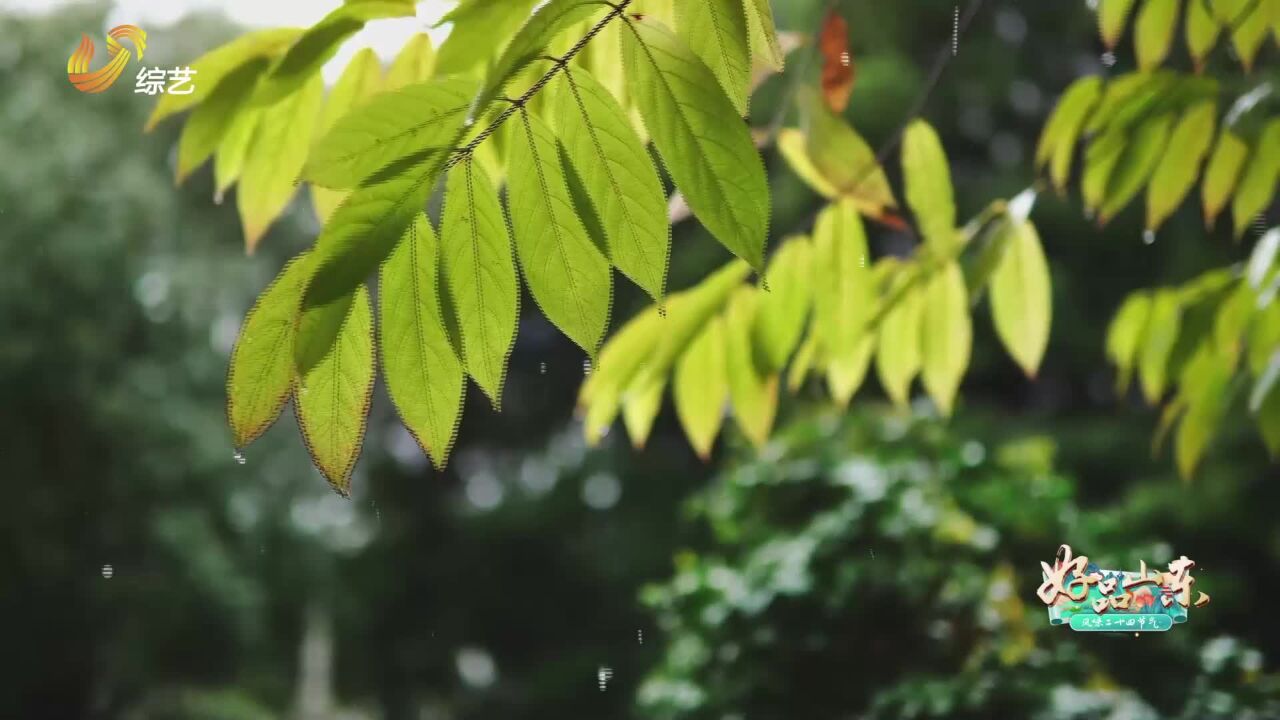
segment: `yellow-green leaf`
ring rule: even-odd
[[[1134,0],[1100,0],[1098,6],[1098,17],[1100,34],[1104,42],[1109,49],[1114,49],[1122,34]]]
[[[792,360],[787,373],[787,387],[790,392],[795,393],[800,389],[816,361],[817,347],[816,337],[811,331],[804,339]]]
[[[235,120],[238,108],[242,107],[253,91],[259,77],[268,65],[267,59],[259,58],[244,64],[224,77],[205,102],[197,106],[185,124],[179,143],[176,167],[176,181],[180,183],[214,153]]]
[[[1272,120],[1262,131],[1258,144],[1243,173],[1233,199],[1232,207],[1235,235],[1240,238],[1253,220],[1269,206],[1274,196],[1277,182],[1280,178],[1280,120]]]
[[[1099,76],[1089,76],[1076,82],[1065,92],[1047,123],[1039,141],[1036,156],[1037,170],[1049,164],[1051,180],[1060,192],[1065,189],[1076,144],[1086,119],[1101,97],[1102,81]]]
[[[740,116],[747,115],[751,64],[747,15],[742,0],[702,0],[698,2],[678,2],[675,7],[676,21],[679,32],[694,52],[712,70]]]
[[[350,494],[350,476],[361,449],[374,381],[374,349],[371,305],[368,290],[362,285],[355,292],[325,305],[313,307],[303,312],[299,328],[295,355],[299,376],[294,395],[295,411],[304,440],[314,463],[336,491],[345,496]]]
[[[1138,292],[1129,296],[1122,304],[1109,326],[1106,341],[1106,352],[1109,359],[1117,366],[1118,372],[1117,385],[1120,392],[1126,391],[1129,385],[1132,372],[1137,361],[1141,341],[1145,336],[1152,306],[1152,296],[1144,292]]]
[[[1252,70],[1253,64],[1258,52],[1271,30],[1271,19],[1266,11],[1268,0],[1257,0],[1251,9],[1246,10],[1247,14],[1242,17],[1238,17],[1232,25],[1231,40],[1247,72]]]
[[[592,241],[574,208],[553,133],[539,118],[522,110],[516,119],[521,137],[513,140],[508,163],[510,173],[508,203],[517,256],[530,292],[546,317],[572,340],[594,358],[607,328],[611,304],[612,276],[608,260]]]
[[[954,245],[956,212],[948,162],[940,140],[932,127],[924,121],[918,120],[911,123],[906,130],[903,140],[902,160],[906,186],[906,197],[926,241],[936,254],[943,255]]]
[[[784,68],[785,56],[778,38],[775,24],[769,0],[744,0],[747,13],[751,49],[753,57],[775,71],[780,71]]]
[[[247,252],[251,253],[272,223],[285,209],[296,192],[298,179],[311,147],[314,129],[323,95],[323,79],[315,74],[300,90],[264,110],[248,150],[240,178],[237,202],[244,231]]]
[[[711,72],[679,38],[651,18],[630,20],[623,35],[624,60],[631,82],[631,91],[666,168],[685,197],[692,212],[723,246],[758,270],[762,269],[770,212],[770,196],[763,165],[744,122],[725,122],[737,113]]]
[[[1169,138],[1169,148],[1176,148],[1177,152],[1165,152],[1155,168],[1147,193],[1147,230],[1155,231],[1178,207],[1194,185],[1213,139],[1216,121],[1216,103],[1207,101],[1198,104],[1187,110],[1178,122]]]
[[[387,72],[385,86],[387,90],[392,91],[425,82],[432,77],[435,64],[435,53],[429,36],[423,33],[417,33],[408,40],[394,59]]]
[[[830,362],[847,362],[857,357],[868,331],[867,324],[874,310],[876,294],[862,221],[850,201],[841,201],[828,206],[819,214],[813,235],[813,255],[814,331],[822,356]]]
[[[1048,267],[1037,231],[1031,223],[1013,221],[1007,247],[993,273],[990,284],[992,316],[997,333],[1010,354],[1029,377],[1035,377],[1043,357],[1049,338],[1052,314],[1051,281]]]
[[[370,97],[379,92],[382,81],[382,63],[372,49],[364,48],[354,56],[329,94],[321,111],[316,136],[323,137],[341,117],[364,104]],[[311,189],[313,203],[318,217],[322,223],[326,222],[349,193],[312,185]]]
[[[496,190],[480,166],[469,160],[456,165],[448,174],[441,226],[442,246],[442,271],[458,324],[462,355],[468,372],[496,408],[500,407],[507,362],[514,342],[518,315],[519,294],[512,246]]]
[[[874,333],[865,333],[851,354],[828,358],[826,374],[827,383],[833,399],[841,408],[847,407],[853,396],[862,385],[866,377],[875,345],[876,337]]]
[[[859,210],[872,217],[879,217],[887,209],[896,208],[897,204],[884,171],[870,145],[842,118],[833,114],[817,91],[806,88],[799,93],[807,143],[807,156],[823,177],[842,196],[851,198],[857,203]]]
[[[1159,401],[1165,390],[1171,352],[1177,342],[1181,327],[1182,306],[1175,290],[1159,290],[1152,298],[1148,319],[1140,344],[1137,361],[1140,380],[1144,395],[1149,403],[1154,404]]]
[[[1220,26],[1216,19],[1211,15],[1206,3],[1202,1],[1187,2],[1187,9],[1185,25],[1186,40],[1189,51],[1198,70],[1203,68],[1206,58],[1216,44],[1220,31]]]
[[[876,360],[877,371],[881,384],[892,401],[900,407],[905,407],[909,402],[911,382],[921,369],[921,323],[924,296],[922,290],[913,288],[906,291],[897,302],[888,310],[880,324]]]
[[[673,393],[677,415],[692,446],[703,460],[709,459],[715,439],[721,427],[729,396],[724,321],[717,316],[710,321],[677,362],[674,377]]]
[[[426,217],[420,213],[381,268],[379,292],[379,313],[383,372],[388,392],[405,427],[437,467],[442,469],[447,461],[461,416],[465,378],[462,364],[448,337],[439,294],[439,243]]]
[[[1202,188],[1202,197],[1206,226],[1211,227],[1235,188],[1248,154],[1248,146],[1233,131],[1223,128],[1206,168]]]
[[[310,273],[306,255],[301,255],[288,262],[273,282],[264,290],[246,316],[232,353],[227,380],[227,413],[235,448],[242,449],[259,437],[277,418],[288,399],[294,379],[293,349],[299,310],[305,285]]]
[[[460,3],[437,24],[451,23],[452,28],[447,38],[440,46],[435,65],[435,73],[442,76],[469,72],[481,66],[492,57],[493,53],[502,49],[528,17],[537,0],[473,0]]]
[[[757,449],[762,448],[770,435],[777,410],[779,377],[776,373],[766,375],[754,363],[751,342],[751,330],[758,304],[758,290],[742,286],[734,295],[726,312],[726,363],[730,394],[735,420],[743,433]]]
[[[807,238],[800,236],[784,240],[773,256],[761,284],[768,284],[768,292],[761,292],[753,335],[757,356],[762,360],[766,371],[780,371],[785,365],[806,327],[813,296],[812,246]]]
[[[1107,193],[1101,205],[1100,221],[1106,223],[1128,204],[1146,184],[1163,156],[1168,152],[1168,140],[1173,121],[1173,114],[1164,114],[1146,121],[1137,129],[1119,157],[1107,183]]]
[[[969,361],[972,347],[972,331],[967,294],[962,270],[956,262],[949,262],[937,270],[930,276],[925,285],[921,324],[922,377],[925,387],[944,416],[949,416],[953,410],[955,398]]]
[[[1182,477],[1188,479],[1193,475],[1219,426],[1227,408],[1230,397],[1229,386],[1234,371],[1213,352],[1212,346],[1206,344],[1196,353],[1183,372],[1179,381],[1188,404],[1176,434],[1175,459]]]
[[[638,450],[644,448],[661,405],[666,383],[664,378],[647,378],[643,384],[629,388],[624,395],[622,412],[624,423],[634,448]]]
[[[784,128],[777,134],[776,147],[796,175],[818,194],[828,199],[833,199],[838,196],[839,190],[825,178],[809,157],[805,132],[792,128]]]
[[[261,108],[241,106],[235,113],[219,144],[214,156],[215,202],[221,203],[224,192],[239,178],[262,113]]]
[[[1139,68],[1143,70],[1149,70],[1160,65],[1168,54],[1176,25],[1181,0],[1146,0],[1138,15],[1135,27],[1135,46]]]

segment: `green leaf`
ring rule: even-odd
[[[1009,243],[991,278],[991,306],[994,325],[1004,345],[1029,377],[1034,378],[1038,370],[1048,343],[1052,316],[1051,277],[1038,234],[1032,223],[1023,221],[1012,223]]]
[[[1220,26],[1211,14],[1205,2],[1187,2],[1187,10],[1185,26],[1186,42],[1190,53],[1198,70],[1202,69],[1206,59],[1216,43],[1220,32]]]
[[[670,231],[665,194],[652,157],[636,136],[624,110],[602,85],[583,69],[566,70],[559,82],[557,134],[603,227],[612,262],[656,301],[662,303],[670,246]]]
[[[227,75],[204,103],[199,104],[185,123],[179,143],[176,170],[176,181],[181,184],[188,175],[205,162],[216,150],[236,117],[236,109],[241,106],[252,92],[259,77],[268,64],[266,59],[260,58],[244,64]]]
[[[1236,237],[1240,239],[1253,220],[1269,206],[1274,196],[1277,182],[1280,178],[1280,119],[1272,121],[1264,128],[1257,146],[1242,175],[1232,203],[1233,218]]]
[[[295,412],[304,440],[314,463],[336,491],[347,497],[350,492],[350,475],[361,449],[374,381],[374,357],[372,313],[368,290],[360,285],[353,294],[303,312],[299,330],[296,355],[300,377],[294,394]]]
[[[832,397],[840,407],[845,408],[865,380],[875,346],[876,337],[874,333],[865,333],[851,354],[828,359],[827,372],[827,381]]]
[[[246,156],[239,183],[237,202],[244,230],[247,251],[251,254],[271,224],[285,209],[296,192],[296,183],[311,147],[314,129],[323,95],[323,79],[316,74],[300,91],[264,110]]]
[[[1184,113],[1170,136],[1169,148],[1177,148],[1178,152],[1165,152],[1158,163],[1148,187],[1146,228],[1155,232],[1178,207],[1194,185],[1213,139],[1216,122],[1216,102],[1206,101],[1193,106]]]
[[[1142,340],[1145,336],[1152,306],[1152,296],[1144,292],[1137,292],[1129,296],[1120,307],[1112,321],[1107,333],[1106,346],[1107,357],[1117,366],[1119,372],[1117,382],[1119,391],[1123,392],[1128,388],[1132,372],[1137,361]]]
[[[483,111],[495,98],[499,97],[506,86],[525,66],[545,54],[547,45],[561,32],[577,23],[598,15],[607,7],[598,0],[550,0],[537,10],[516,34],[490,70],[484,87],[475,101],[476,111]]]
[[[1109,49],[1114,49],[1122,34],[1131,8],[1135,0],[1100,0],[1098,7],[1098,17],[1100,33],[1104,42]]]
[[[956,212],[948,162],[940,140],[932,127],[922,120],[916,120],[907,127],[903,140],[902,160],[906,186],[906,199],[914,214],[926,241],[934,252],[941,256],[950,250],[956,241]]]
[[[512,246],[496,191],[481,167],[468,159],[454,167],[448,175],[441,229],[443,242],[442,261],[443,273],[457,317],[461,338],[462,354],[467,370],[496,408],[500,408],[507,362],[514,343],[518,316],[519,294]]]
[[[408,40],[394,59],[387,72],[385,88],[392,91],[426,82],[432,77],[436,59],[430,37],[424,33],[417,33]]]
[[[441,76],[468,72],[481,66],[509,41],[528,16],[538,0],[473,0],[460,3],[437,24],[452,23],[452,28],[447,38],[440,46],[435,71]]]
[[[414,4],[408,0],[364,0],[342,5],[306,31],[289,48],[266,75],[255,96],[254,102],[261,105],[271,105],[290,95],[319,74],[321,67],[336,53],[339,46],[362,28],[367,21],[375,19],[413,16],[415,12]]]
[[[840,191],[830,182],[825,177],[809,157],[807,145],[808,141],[804,132],[793,128],[782,128],[776,137],[776,147],[794,173],[814,191],[828,200],[836,198]]]
[[[521,109],[517,131],[523,136],[513,140],[508,162],[510,168],[508,203],[517,256],[530,292],[546,317],[591,356],[595,356],[608,326],[612,289],[612,277],[608,261],[592,241],[574,209],[552,131],[537,117]]]
[[[293,348],[300,304],[310,269],[306,255],[301,255],[288,262],[273,282],[264,290],[246,316],[231,356],[227,382],[227,413],[235,448],[242,449],[259,437],[278,417],[288,398],[294,380]]]
[[[1176,436],[1175,459],[1182,477],[1188,479],[1193,475],[1225,413],[1230,399],[1229,386],[1233,370],[1219,359],[1209,345],[1205,345],[1192,359],[1182,373],[1180,385],[1187,400],[1187,409],[1178,428]]]
[[[1047,164],[1050,168],[1050,176],[1056,188],[1061,192],[1065,189],[1076,144],[1086,119],[1101,97],[1102,81],[1099,76],[1090,76],[1073,83],[1063,95],[1043,131],[1036,151],[1036,166],[1039,170]]]
[[[1125,148],[1121,134],[1117,132],[1109,132],[1104,135],[1091,140],[1085,153],[1083,174],[1081,180],[1081,190],[1083,202],[1086,212],[1090,214],[1096,212],[1106,198],[1107,187]]]
[[[1168,152],[1168,140],[1173,121],[1173,114],[1164,114],[1144,122],[1137,130],[1119,157],[1107,184],[1107,195],[1101,206],[1100,220],[1105,224],[1127,205],[1146,184],[1163,156]]]
[[[893,402],[900,407],[905,407],[909,404],[911,383],[921,368],[921,325],[924,295],[922,290],[910,289],[886,313],[880,325],[876,359],[876,367],[881,384]]]
[[[1225,205],[1235,187],[1248,155],[1248,146],[1234,133],[1224,127],[1206,168],[1202,188],[1202,196],[1206,227],[1212,227],[1217,216]]]
[[[842,118],[833,114],[817,91],[807,88],[802,88],[799,102],[802,109],[802,118],[806,124],[807,156],[823,177],[840,195],[854,199],[861,211],[872,217],[880,217],[886,209],[896,208],[897,204],[884,171],[870,145]]]
[[[771,432],[777,411],[779,378],[777,374],[764,375],[754,363],[751,342],[751,331],[758,303],[758,290],[742,286],[733,297],[726,312],[726,368],[734,417],[740,429],[758,450],[764,446]]]
[[[673,394],[677,415],[692,446],[703,460],[708,460],[716,437],[721,427],[729,394],[724,321],[717,316],[710,321],[681,357],[675,368]]]
[[[1260,408],[1256,418],[1260,433],[1267,447],[1272,458],[1280,457],[1280,392],[1270,392]]]
[[[1159,66],[1168,55],[1177,21],[1181,0],[1146,0],[1137,18],[1135,29],[1135,46],[1139,68],[1143,70],[1149,70]]]
[[[751,56],[747,15],[742,0],[705,0],[701,2],[680,2],[675,5],[677,27],[681,35],[701,60],[713,71],[722,88],[733,103],[740,117],[748,113]]]
[[[1254,61],[1260,49],[1271,29],[1271,20],[1266,11],[1267,0],[1258,0],[1251,9],[1245,11],[1247,15],[1237,18],[1232,25],[1231,40],[1247,72],[1252,71]]]
[[[382,80],[382,65],[376,54],[367,47],[354,56],[329,94],[321,112],[316,135],[323,138],[341,117],[364,104],[368,99],[380,91]],[[348,193],[312,185],[311,189],[313,202],[318,217],[322,223],[329,219]]]
[[[321,186],[338,189],[355,187],[378,172],[405,158],[447,154],[453,150],[466,118],[471,82],[463,78],[448,78],[408,86],[395,91],[381,93],[357,109],[345,115],[323,136],[306,164],[305,178]]]
[[[1149,403],[1156,404],[1164,393],[1171,354],[1179,335],[1182,317],[1182,308],[1177,292],[1170,290],[1159,290],[1153,296],[1148,318],[1138,352],[1138,371],[1144,395]]]
[[[643,386],[629,388],[623,399],[623,420],[634,449],[642,450],[646,443],[657,415],[660,410],[666,383],[664,378],[649,378]]]
[[[425,216],[420,213],[381,268],[379,291],[379,314],[383,372],[388,392],[404,425],[439,470],[445,466],[461,416],[465,380],[462,364],[450,343],[439,296],[439,242]]]
[[[150,130],[163,119],[191,108],[207,99],[226,76],[242,66],[259,58],[270,58],[283,51],[303,33],[302,28],[277,28],[246,33],[231,41],[201,56],[189,64],[198,80],[190,94],[165,93],[161,96],[146,124],[146,130]]]
[[[813,252],[814,333],[818,342],[820,353],[829,362],[847,363],[858,359],[865,348],[863,342],[869,331],[867,326],[876,305],[876,289],[872,275],[863,225],[851,202],[842,201],[828,206],[819,215],[814,229]]]
[[[925,387],[944,416],[949,416],[953,410],[955,397],[968,364],[972,347],[972,331],[968,300],[962,271],[957,263],[951,261],[932,273],[925,286],[921,323],[922,376]]]
[[[744,0],[747,14],[752,56],[775,71],[781,71],[785,63],[785,56],[778,38],[769,0]]]
[[[800,389],[816,361],[817,347],[816,337],[810,332],[801,344],[792,361],[787,374],[787,387],[790,392],[795,393]]]
[[[215,202],[221,203],[223,194],[240,176],[254,135],[263,112],[257,107],[242,106],[237,109],[216,150],[214,160],[215,194]]]
[[[813,295],[812,245],[806,237],[793,237],[783,241],[773,256],[761,284],[768,284],[768,290],[761,293],[753,334],[756,355],[766,371],[779,371],[784,367],[806,328]]]
[[[708,68],[670,31],[650,19],[628,21],[629,32],[623,32],[624,59],[635,100],[666,167],[695,215],[718,241],[757,270],[761,269],[769,221],[770,201],[764,168],[745,124],[737,121],[733,106]]]

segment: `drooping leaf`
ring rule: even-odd
[[[1232,43],[1236,50],[1246,71],[1251,71],[1257,54],[1270,32],[1272,25],[1267,12],[1269,0],[1260,0],[1252,4],[1252,9],[1245,9],[1230,26]]]
[[[765,374],[755,365],[751,344],[751,330],[758,304],[758,290],[742,286],[733,296],[726,311],[726,363],[730,395],[735,420],[743,433],[758,450],[768,441],[777,412],[779,378],[777,374]]]
[[[443,155],[453,150],[466,117],[471,83],[463,78],[448,78],[408,86],[395,91],[378,94],[357,109],[341,117],[320,140],[306,165],[305,178],[318,185],[336,189],[352,188],[396,162],[411,157],[425,159],[431,155]]]
[[[459,4],[437,24],[451,23],[452,28],[446,40],[441,44],[436,60],[435,72],[442,76],[469,72],[482,65],[493,56],[495,50],[501,50],[528,17],[537,0],[470,0]]]
[[[608,260],[591,240],[582,222],[576,215],[552,131],[537,117],[522,111],[516,119],[524,136],[512,142],[508,164],[510,170],[508,203],[517,256],[530,292],[546,317],[593,358],[608,326],[612,289],[612,277]]]
[[[1202,188],[1202,196],[1206,227],[1212,227],[1217,216],[1226,203],[1235,187],[1248,155],[1248,146],[1233,131],[1223,128],[1206,168]]]
[[[495,189],[481,167],[471,161],[464,161],[449,171],[441,226],[443,275],[457,316],[465,368],[496,408],[500,408],[507,361],[514,343],[518,314],[519,293],[512,245]]]
[[[365,48],[354,56],[329,94],[320,115],[316,135],[323,138],[339,119],[360,106],[381,89],[382,67],[377,55],[370,48]],[[348,193],[312,185],[311,189],[313,202],[318,217],[322,223],[327,221]]]
[[[657,415],[661,408],[662,400],[666,384],[665,378],[648,378],[644,385],[629,388],[624,395],[622,409],[624,424],[631,439],[633,448],[638,450],[644,448]]]
[[[273,66],[264,78],[255,95],[255,104],[271,105],[295,92],[319,73],[322,66],[336,53],[339,46],[362,28],[368,20],[413,16],[415,12],[414,3],[409,0],[363,0],[343,4],[302,34]]]
[[[1013,222],[1008,245],[991,278],[991,306],[994,325],[1004,345],[1029,377],[1035,377],[1048,344],[1051,322],[1051,281],[1048,267],[1037,231],[1031,222]]]
[[[216,150],[236,117],[236,109],[244,104],[268,63],[265,58],[258,58],[242,65],[224,77],[205,102],[198,105],[186,122],[179,142],[176,169],[176,181],[181,184],[188,175],[205,162]]]
[[[815,91],[802,89],[799,102],[801,106],[807,142],[808,158],[826,180],[842,196],[852,198],[863,213],[876,218],[882,217],[887,210],[896,208],[897,204],[886,176],[873,150],[861,136],[841,118],[832,113]]]
[[[790,392],[795,393],[800,389],[816,361],[817,349],[817,343],[814,335],[810,332],[801,344],[792,360],[787,373],[787,387]]]
[[[755,351],[764,371],[780,371],[786,364],[808,324],[808,317],[813,298],[812,246],[806,237],[793,237],[784,240],[772,257],[762,283],[770,287],[760,295],[753,334]]]
[[[776,71],[781,71],[785,63],[785,55],[779,41],[769,0],[743,0],[747,13],[751,44],[752,57]]]
[[[221,203],[223,193],[239,178],[262,113],[261,108],[242,106],[235,111],[232,119],[219,144],[214,156],[215,202]]]
[[[1206,3],[1202,2],[1188,2],[1187,6],[1185,26],[1186,42],[1189,50],[1198,71],[1203,68],[1205,60],[1217,41],[1220,31],[1220,26],[1210,13]]]
[[[1073,83],[1063,95],[1044,129],[1037,148],[1036,163],[1038,169],[1048,165],[1054,186],[1061,192],[1065,190],[1076,143],[1088,115],[1095,107],[1101,95],[1102,83],[1100,76],[1090,76]]]
[[[1254,218],[1264,211],[1272,201],[1280,175],[1280,120],[1272,120],[1262,131],[1258,143],[1243,172],[1232,202],[1232,211],[1236,238],[1242,237]]]
[[[1146,0],[1138,15],[1135,27],[1135,46],[1139,68],[1145,71],[1158,67],[1168,54],[1177,22],[1181,0]]]
[[[955,224],[956,212],[948,162],[940,140],[932,127],[922,120],[916,120],[908,126],[903,139],[902,160],[906,186],[906,197],[927,243],[940,256],[946,253],[956,242]]]
[[[1098,17],[1100,33],[1104,42],[1109,49],[1114,49],[1122,34],[1134,0],[1100,0],[1098,6]]]
[[[246,316],[232,353],[227,380],[227,414],[235,448],[242,449],[259,437],[278,417],[290,394],[294,377],[293,350],[299,310],[305,285],[310,273],[306,255],[301,255],[288,262],[273,282],[264,290]]]
[[[848,24],[841,15],[833,9],[825,15],[818,39],[818,47],[822,60],[821,87],[828,106],[834,113],[843,113],[847,106],[854,86],[856,72],[848,41]]]
[[[302,312],[295,352],[299,375],[294,394],[295,413],[306,445],[314,463],[336,491],[345,496],[350,494],[350,475],[361,449],[374,381],[374,354],[372,312],[368,290],[362,284],[351,294]]]
[[[1084,168],[1081,180],[1081,192],[1084,206],[1087,213],[1095,213],[1106,198],[1108,184],[1125,148],[1121,133],[1109,132],[1099,137],[1092,138],[1084,155]]]
[[[387,71],[385,89],[391,91],[422,83],[432,78],[435,67],[436,56],[429,36],[424,33],[417,33],[408,40],[394,59]],[[469,85],[468,90],[474,89]]]
[[[950,262],[935,271],[925,283],[921,325],[922,376],[925,387],[944,416],[951,414],[961,380],[968,365],[972,346],[972,331],[965,285],[962,271],[957,263]]]
[[[910,386],[921,367],[921,324],[924,296],[923,290],[911,288],[886,313],[880,324],[876,360],[877,371],[881,384],[892,401],[900,407],[906,407],[910,398]]]
[[[833,400],[842,408],[847,407],[853,396],[862,385],[866,377],[875,346],[876,337],[875,333],[865,333],[852,354],[828,359],[826,378]]]
[[[1105,224],[1127,205],[1146,184],[1163,156],[1167,153],[1169,136],[1173,121],[1172,114],[1163,114],[1144,122],[1137,130],[1119,157],[1107,185],[1107,194],[1101,205],[1100,220]]]
[[[1164,152],[1157,165],[1148,188],[1146,229],[1154,231],[1174,212],[1194,185],[1205,157],[1210,149],[1216,124],[1216,103],[1209,101],[1197,104],[1186,111],[1173,130],[1169,140],[1169,148],[1177,148],[1177,152]]]
[[[1165,391],[1169,368],[1170,356],[1178,339],[1182,318],[1182,308],[1177,292],[1170,290],[1159,290],[1153,296],[1148,318],[1138,353],[1138,365],[1139,377],[1144,395],[1149,403],[1154,404],[1158,402]]]
[[[199,57],[189,65],[195,73],[197,80],[190,94],[165,93],[161,96],[146,125],[148,131],[165,118],[184,111],[201,103],[209,97],[225,77],[238,68],[258,58],[270,58],[288,48],[303,32],[303,28],[277,28],[246,33],[229,42]]]
[[[323,79],[316,74],[297,92],[263,111],[246,156],[239,183],[237,202],[244,231],[247,252],[251,253],[272,223],[287,206],[296,192],[296,183],[310,150],[314,129],[323,95]]]
[[[736,112],[709,69],[670,31],[649,18],[629,21],[629,32],[623,32],[624,60],[631,83],[631,91],[663,162],[697,218],[728,249],[756,269],[761,270],[770,214],[770,197],[763,166],[745,124],[724,121]]]
[[[1128,296],[1117,312],[1108,329],[1106,341],[1106,352],[1109,359],[1116,365],[1118,370],[1117,387],[1121,393],[1127,390],[1133,370],[1137,362],[1141,342],[1145,336],[1152,306],[1152,296],[1144,292],[1138,292]]]
[[[814,332],[822,355],[828,362],[847,361],[858,356],[868,331],[867,324],[872,315],[876,301],[876,290],[871,271],[863,225],[851,202],[841,201],[828,206],[820,213],[815,226],[813,238],[813,254]]]
[[[1192,359],[1183,372],[1180,383],[1187,401],[1187,410],[1180,423],[1176,434],[1175,459],[1182,477],[1189,479],[1194,473],[1219,426],[1228,405],[1229,397],[1228,387],[1232,376],[1232,369],[1226,366],[1212,350],[1211,346],[1205,345]]]
[[[379,292],[379,314],[383,372],[388,392],[405,427],[438,468],[442,469],[447,461],[460,420],[465,379],[462,363],[452,345],[446,329],[439,293],[439,243],[426,217],[420,213],[381,268]]]
[[[612,262],[656,301],[662,303],[670,246],[670,231],[663,188],[652,159],[633,131],[626,113],[605,88],[583,69],[565,70],[559,86],[557,133],[602,225]]]
[[[726,404],[729,399],[726,350],[723,319],[717,317],[709,321],[678,362],[675,369],[673,392],[676,411],[685,433],[694,449],[703,460],[708,460],[716,437],[722,425]]]
[[[839,190],[825,178],[809,157],[805,132],[792,128],[784,128],[779,131],[776,140],[777,149],[794,173],[814,191],[828,200],[836,198],[839,194]]]
[[[747,115],[751,63],[747,17],[742,0],[705,0],[701,2],[680,2],[675,5],[676,22],[681,36],[687,41],[691,49],[715,75],[725,93],[732,102],[739,116]]]

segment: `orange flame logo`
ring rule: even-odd
[[[95,52],[95,45],[87,34],[83,34],[80,44],[68,61],[67,70],[69,81],[79,90],[86,93],[99,93],[111,87],[119,77],[132,57],[131,51],[120,44],[118,38],[124,37],[130,39],[137,51],[139,60],[143,57],[146,44],[146,32],[135,25],[121,25],[111,29],[108,33],[107,43],[108,63],[96,71],[90,71],[90,64]]]

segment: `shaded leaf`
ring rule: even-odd
[[[1039,141],[1036,154],[1036,165],[1039,170],[1048,164],[1053,185],[1061,192],[1065,190],[1076,143],[1088,115],[1096,106],[1102,92],[1102,79],[1098,76],[1089,76],[1076,82],[1065,92],[1047,123]]]
[[[1200,172],[1201,166],[1210,148],[1214,134],[1216,121],[1216,103],[1208,101],[1193,106],[1185,112],[1173,130],[1169,140],[1169,147],[1179,149],[1175,152],[1164,152],[1152,176],[1147,195],[1147,229],[1154,231],[1176,210],[1193,186]]]
[[[839,194],[839,190],[823,176],[821,172],[810,159],[808,153],[807,138],[804,132],[793,128],[785,128],[780,130],[776,138],[776,147],[796,175],[818,194],[828,199],[835,199]]]
[[[450,342],[439,297],[439,243],[425,215],[419,214],[381,268],[379,291],[379,313],[383,372],[388,392],[405,427],[439,470],[446,464],[461,416],[465,378],[462,363]]]
[[[779,379],[777,374],[765,374],[754,364],[751,343],[751,331],[757,306],[758,290],[741,286],[733,296],[726,311],[726,367],[734,417],[740,429],[758,450],[767,442],[777,412]]]
[[[732,102],[739,116],[746,116],[748,107],[751,64],[747,18],[742,0],[704,0],[700,2],[680,2],[675,5],[676,22],[681,36],[693,51],[714,74],[727,96]]]
[[[886,176],[874,152],[862,137],[840,117],[834,115],[814,91],[802,89],[800,102],[806,129],[808,158],[840,195],[854,198],[861,211],[872,217],[881,217],[887,209],[897,208],[897,204]]]
[[[1194,473],[1221,421],[1229,404],[1229,385],[1233,371],[1222,362],[1207,344],[1193,358],[1183,372],[1180,383],[1187,401],[1187,409],[1176,432],[1175,461],[1183,478],[1190,478]]]
[[[1152,298],[1148,319],[1140,344],[1137,361],[1139,377],[1144,395],[1149,403],[1156,404],[1165,391],[1171,353],[1178,339],[1182,317],[1182,307],[1176,292],[1169,290],[1159,290]]]
[[[366,47],[354,56],[329,94],[321,112],[316,135],[322,138],[341,117],[364,104],[370,97],[379,92],[382,81],[382,65],[376,54]],[[322,223],[327,221],[336,209],[346,197],[347,193],[312,185],[311,189],[313,202],[318,217]]]
[[[633,95],[664,164],[697,218],[725,247],[756,269],[761,269],[769,221],[770,199],[763,164],[744,123],[726,122],[736,112],[709,69],[670,31],[649,19],[630,21],[623,35],[624,57]]]
[[[972,332],[967,295],[962,271],[957,263],[950,262],[935,271],[925,283],[921,325],[922,376],[925,387],[944,416],[949,416],[953,410],[955,397],[968,364],[972,347]]]
[[[793,237],[783,241],[772,257],[762,283],[769,285],[769,291],[760,293],[753,335],[755,353],[765,371],[780,371],[786,364],[808,323],[809,312],[813,299],[812,245],[806,237]]]
[[[467,72],[481,66],[492,57],[495,51],[504,47],[528,17],[537,0],[472,0],[468,2],[461,2],[436,24],[452,23],[452,28],[448,36],[440,46],[435,65],[435,72],[442,76]]]
[[[181,184],[188,175],[205,162],[216,150],[235,120],[237,108],[241,107],[252,93],[259,77],[269,63],[265,58],[258,58],[242,65],[227,75],[202,104],[198,105],[184,125],[178,148],[176,168],[176,181]]]
[[[991,278],[991,306],[994,324],[999,336],[1011,355],[1029,377],[1035,377],[1049,340],[1052,311],[1051,277],[1038,234],[1032,223],[1023,221],[1011,223],[1008,245]]]
[[[1272,121],[1265,127],[1241,177],[1232,202],[1232,211],[1236,238],[1242,237],[1253,220],[1269,206],[1274,196],[1277,182],[1280,178],[1280,119]]]
[[[1128,204],[1147,183],[1162,157],[1167,153],[1169,136],[1173,121],[1172,114],[1163,114],[1144,122],[1137,130],[1119,157],[1107,184],[1107,196],[1101,204],[1100,221],[1106,223]]]
[[[1137,362],[1142,340],[1145,337],[1152,307],[1152,296],[1142,291],[1130,295],[1119,308],[1109,327],[1106,340],[1106,351],[1108,358],[1118,367],[1118,390],[1123,393],[1128,387],[1132,372]]]
[[[801,344],[791,362],[787,375],[787,384],[788,390],[794,393],[800,389],[816,361],[817,347],[816,338],[811,331]]]

